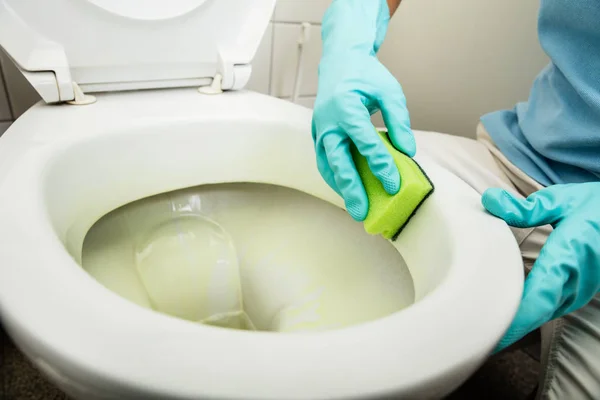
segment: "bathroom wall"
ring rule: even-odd
[[[401,82],[406,92],[413,128],[439,131],[472,137],[480,115],[489,111],[512,106],[515,102],[526,99],[532,81],[540,69],[548,62],[537,42],[536,25],[538,1],[506,0],[501,2],[474,0],[404,0],[392,22],[385,42],[380,52],[380,59]],[[301,32],[301,22],[311,22],[310,37],[305,47],[302,85],[298,102],[312,108],[317,87],[317,68],[321,50],[320,35],[320,21],[330,0],[279,0],[270,25],[254,61],[250,89],[288,99],[292,93],[297,61],[297,40]],[[4,55],[0,55],[2,74],[0,81],[0,134],[17,118],[40,98]],[[380,126],[382,122],[379,116],[374,116],[375,123]]]

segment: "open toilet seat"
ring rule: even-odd
[[[327,332],[283,334],[228,330],[191,323],[141,308],[104,288],[79,267],[77,260],[86,232],[99,217],[122,205],[150,195],[201,184],[231,182],[258,182],[290,187],[343,207],[341,200],[322,180],[316,168],[310,132],[310,111],[284,101],[246,92],[204,97],[192,89],[99,95],[98,102],[90,107],[36,105],[13,125],[0,144],[0,240],[0,312],[11,336],[34,362],[64,388],[84,398],[137,395],[146,398],[198,398],[261,399],[326,399],[381,395],[395,392],[427,398],[438,395],[441,383],[457,385],[481,363],[481,353],[490,351],[508,326],[520,300],[522,277],[520,252],[508,227],[482,210],[478,194],[454,176],[425,158],[419,160],[437,188],[394,244],[407,263],[415,285],[415,304],[393,315],[357,326]]]

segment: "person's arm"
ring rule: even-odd
[[[388,5],[390,12],[390,17],[394,15],[394,14],[401,2],[401,0],[387,0]]]

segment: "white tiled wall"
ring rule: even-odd
[[[305,22],[320,24],[324,13],[330,2],[330,0],[278,0],[276,8],[274,13],[273,20],[279,22],[288,22],[290,23]]]
[[[412,126],[419,129],[437,131],[473,137],[480,115],[495,110],[514,107],[516,102],[527,100],[531,86],[535,77],[549,61],[538,43],[536,28],[539,0],[528,1],[516,0],[491,1],[473,0],[407,0],[402,2],[392,20],[384,43],[379,53],[379,58],[402,84],[410,113]]]
[[[381,60],[403,85],[407,99],[413,128],[433,130],[472,137],[480,114],[500,108],[512,107],[517,101],[525,100],[534,77],[548,60],[537,43],[536,26],[538,1],[507,0],[500,2],[473,0],[414,0],[403,2],[392,22],[385,42],[379,54]],[[303,75],[299,103],[312,108],[317,88],[317,68],[321,51],[320,22],[330,0],[278,0],[272,19],[253,62],[253,74],[247,88],[286,99],[291,96],[297,61],[297,40],[301,32],[301,22],[312,23],[309,42],[305,45]],[[0,134],[10,121],[18,117],[40,98],[0,50],[0,60],[3,78],[0,82]],[[381,118],[375,115],[376,125],[382,126]]]
[[[296,44],[302,32],[301,25],[286,23],[274,23],[273,57],[270,94],[279,97],[290,97],[292,94],[296,72],[298,54]],[[309,33],[309,39],[304,48],[303,57],[303,65],[302,84],[299,91],[300,96],[307,96],[312,97],[316,95],[317,89],[317,70],[321,52],[320,26],[311,26]]]

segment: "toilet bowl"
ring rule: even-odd
[[[459,179],[424,158],[419,160],[437,186],[436,190],[395,243],[391,244],[410,271],[414,293],[410,306],[377,319],[337,329],[289,333],[253,332],[206,326],[146,309],[110,290],[80,267],[86,233],[105,215],[119,207],[150,196],[198,186],[240,182],[275,185],[299,191],[341,208],[344,204],[323,182],[316,169],[310,131],[310,111],[283,101],[248,92],[229,93],[218,97],[202,97],[193,89],[100,95],[93,107],[37,105],[16,122],[0,141],[0,213],[1,217],[0,302],[4,326],[21,349],[60,387],[80,398],[209,398],[270,399],[365,398],[392,393],[407,397],[436,398],[453,389],[481,363],[507,327],[518,305],[522,278],[519,251],[507,226],[482,211],[478,195]],[[343,235],[347,227],[323,227],[329,235]],[[264,290],[278,290],[280,276]],[[374,242],[363,249],[372,253]],[[307,214],[303,219],[324,217]],[[261,224],[252,229],[261,233]]]
[[[343,211],[343,200],[324,183],[317,170],[310,131],[311,111],[289,102],[242,90],[245,72],[228,73],[227,53],[210,48],[214,79],[190,78],[183,85],[181,67],[176,80],[130,80],[125,67],[119,74],[102,64],[95,75],[83,67],[28,66],[20,49],[5,33],[38,23],[47,29],[31,10],[51,4],[65,12],[97,16],[101,24],[112,18],[131,22],[132,29],[183,16],[197,18],[236,3],[241,20],[245,14],[264,29],[273,6],[273,1],[238,2],[180,1],[171,9],[162,1],[140,14],[119,2],[97,0],[75,3],[3,0],[0,4],[0,42],[45,99],[21,116],[0,139],[0,313],[6,331],[27,357],[54,383],[76,399],[294,399],[441,398],[459,386],[482,363],[506,330],[519,304],[523,281],[520,251],[508,227],[482,210],[479,195],[455,176],[425,157],[416,156],[437,188],[394,243],[369,235]],[[210,276],[180,266],[192,265],[214,262]],[[193,85],[211,84],[215,95],[200,94]],[[89,60],[81,52],[66,52],[68,61]],[[240,311],[246,319],[210,318]],[[81,79],[81,85],[63,77],[66,72]],[[142,62],[139,70],[151,75],[154,70]]]

